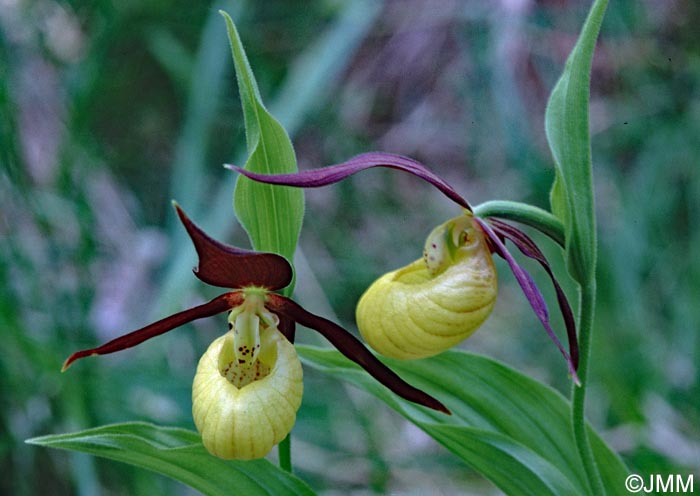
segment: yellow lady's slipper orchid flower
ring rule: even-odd
[[[448,183],[422,164],[408,157],[383,152],[371,152],[356,156],[343,163],[295,173],[272,175],[259,174],[231,165],[227,167],[259,182],[298,187],[319,187],[338,182],[358,172],[375,167],[385,167],[407,172],[430,183],[464,210],[464,214],[439,226],[429,236],[424,253],[424,261],[417,261],[403,268],[380,277],[367,291],[359,302],[356,315],[360,331],[373,348],[383,354],[399,358],[419,358],[439,353],[467,337],[488,317],[495,300],[496,280],[490,253],[495,253],[505,259],[544,329],[566,360],[570,373],[577,384],[578,346],[574,319],[569,303],[548,262],[534,242],[521,230],[498,219],[476,217],[469,203]],[[530,276],[517,262],[504,245],[506,239],[515,244],[524,255],[540,263],[552,280],[569,339],[569,353],[565,350],[551,327],[547,306],[541,293]]]
[[[497,274],[488,246],[482,232],[474,223],[472,214],[466,211],[462,216],[452,219],[434,229],[427,238],[423,257],[400,269],[387,273],[372,284],[362,296],[356,310],[357,325],[362,336],[373,349],[386,356],[402,359],[424,358],[444,351],[464,340],[476,330],[491,313],[497,297]]]
[[[194,422],[202,437],[203,444],[210,453],[221,458],[246,460],[263,457],[292,430],[301,401],[303,389],[301,364],[293,344],[296,322],[321,333],[343,354],[361,366],[380,382],[405,399],[447,413],[448,409],[432,396],[408,384],[382,363],[355,337],[337,324],[308,312],[292,300],[273,292],[287,286],[292,280],[292,268],[284,257],[271,253],[258,253],[223,244],[211,238],[192,222],[176,204],[176,212],[193,242],[199,257],[199,263],[194,272],[199,279],[213,286],[237,288],[196,307],[180,312],[94,348],[79,351],[71,355],[63,365],[65,371],[74,361],[88,356],[108,354],[138,345],[142,342],[200,318],[209,317],[229,310],[229,330],[211,344],[200,360],[194,379],[192,400]]]

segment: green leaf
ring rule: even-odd
[[[455,454],[470,464],[473,468],[498,485],[506,494],[513,495],[525,494],[534,496],[545,495],[574,495],[578,492],[557,468],[524,446],[501,434],[462,426],[425,424],[421,427],[431,436]]]
[[[545,116],[545,130],[556,168],[556,177],[551,196],[552,211],[563,221],[566,232],[567,267],[573,278],[582,284],[593,279],[595,273],[596,245],[596,235],[588,109],[591,66],[596,41],[607,5],[607,0],[595,0],[578,40],[567,61],[563,73],[551,93]]]
[[[30,444],[82,452],[138,466],[173,478],[209,496],[227,496],[231,494],[260,495],[277,495],[281,494],[302,495],[315,494],[306,484],[292,475],[279,469],[264,459],[249,461],[227,461],[212,456],[205,449],[196,433],[185,429],[158,426],[141,422],[132,422],[104,426],[78,432],[38,437],[25,441]]]
[[[297,345],[298,352],[306,364],[349,382],[373,394],[446,447],[466,463],[480,472],[508,494],[584,494],[588,483],[583,468],[580,464],[570,425],[570,403],[556,391],[489,358],[462,352],[450,351],[429,359],[409,361],[382,359],[404,379],[439,399],[453,412],[448,416],[402,400],[389,391],[336,351]],[[596,459],[600,460],[603,481],[611,494],[623,494],[627,470],[615,453],[590,429],[590,435]]]
[[[292,261],[302,223],[304,211],[304,198],[302,189],[274,186],[255,182],[239,175],[237,181],[234,196],[234,206],[237,216],[248,233],[254,248],[260,251],[268,251],[278,253]],[[243,111],[249,157],[244,167],[252,171],[268,174],[293,172],[297,170],[296,159],[292,144],[286,132],[279,122],[267,111],[261,99],[257,84],[241,43],[238,33],[229,15],[222,11],[227,25]]]

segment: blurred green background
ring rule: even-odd
[[[190,386],[198,358],[213,338],[226,330],[224,317],[200,321],[129,351],[80,363],[61,375],[61,362],[74,350],[91,346],[215,294],[190,275],[196,257],[169,207],[173,197],[210,233],[233,244],[248,244],[230,206],[235,177],[220,166],[225,162],[243,163],[245,138],[224,23],[216,11],[222,7],[234,15],[265,102],[291,133],[302,169],[335,163],[367,150],[384,150],[414,156],[444,176],[474,204],[491,199],[521,200],[546,207],[553,171],[543,131],[544,105],[590,7],[587,1],[549,0],[266,1],[246,2],[0,0],[0,336],[0,493],[9,495],[194,494],[184,486],[142,470],[90,457],[24,445],[24,438],[137,419],[192,428]],[[692,0],[616,0],[608,8],[592,73],[591,119],[599,228],[599,297],[588,406],[589,420],[638,473],[700,473],[700,257],[700,230],[691,227],[700,217],[700,37],[700,4]],[[391,171],[370,171],[334,187],[309,191],[298,259],[297,299],[309,308],[354,329],[354,304],[375,277],[419,257],[429,229],[456,213],[455,206],[417,179]],[[292,437],[296,472],[322,494],[499,494],[490,484],[370,396],[307,369],[305,398]],[[541,329],[505,265],[499,262],[502,289],[492,318],[462,347],[497,358],[569,394],[564,363]],[[539,236],[558,270],[563,275],[561,255]],[[548,284],[534,265],[527,265],[548,290]],[[300,341],[320,342],[300,329]]]

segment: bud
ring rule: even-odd
[[[373,283],[361,298],[356,311],[357,325],[363,337],[372,348],[386,356],[403,359],[415,359],[435,355],[459,343],[473,333],[491,313],[497,297],[497,274],[485,237],[469,212],[450,220],[434,229],[426,240],[424,258],[383,276]]]

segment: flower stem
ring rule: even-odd
[[[495,217],[509,220],[513,220],[533,227],[551,238],[564,248],[565,238],[564,227],[560,220],[551,213],[543,209],[527,204],[519,202],[499,200],[485,202],[473,208],[474,215],[482,218],[489,217]]]
[[[579,306],[579,342],[580,358],[577,372],[582,386],[574,385],[572,391],[572,414],[571,419],[574,438],[590,487],[591,494],[605,496],[605,491],[599,470],[594,458],[588,436],[588,430],[585,419],[585,399],[587,384],[588,367],[591,350],[593,324],[595,313],[596,283],[594,279],[581,286]]]
[[[288,472],[292,473],[291,447],[291,439],[289,434],[278,444],[279,467]]]
[[[291,450],[291,431],[278,445],[278,453],[279,465],[282,470],[292,473],[293,469]],[[296,278],[294,275],[292,280],[289,286],[288,286],[281,291],[284,296],[289,297],[293,294]],[[291,336],[287,335],[286,336],[293,345],[294,343],[294,324],[292,321]]]

